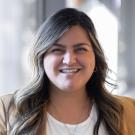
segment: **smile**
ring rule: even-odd
[[[79,69],[69,68],[71,69],[60,69],[60,72],[63,73],[76,73],[81,70]]]

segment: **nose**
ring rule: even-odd
[[[63,59],[63,64],[71,65],[76,63],[76,55],[73,51],[69,51],[65,53]]]

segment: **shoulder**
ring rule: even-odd
[[[118,99],[124,108],[125,109],[130,109],[130,108],[134,110],[135,108],[135,99],[134,99],[130,97],[121,96],[117,96]]]
[[[0,96],[0,103],[7,106],[7,105],[11,104],[10,103],[13,99],[13,94],[10,94],[6,95]]]
[[[0,115],[3,111],[6,112],[7,111],[7,107],[8,109],[11,103],[13,98],[13,94],[9,94],[9,95],[0,96]]]
[[[0,97],[0,135],[6,135],[7,129],[6,130],[7,126],[7,121],[8,123],[7,119],[9,118],[9,114],[10,106],[12,106],[11,103],[12,105],[13,94],[8,94],[10,95],[5,95]]]
[[[133,116],[135,112],[135,99],[129,97],[119,96],[117,97],[121,104],[122,104],[123,108],[123,112],[125,115],[129,115]],[[134,119],[135,119],[135,118],[134,117]]]
[[[6,95],[0,96],[0,115],[4,110],[4,113],[8,113],[7,112],[10,107],[11,105],[12,107],[13,101],[13,94],[10,94]]]
[[[125,103],[129,102],[135,104],[135,99],[130,97],[124,96],[117,96],[117,98],[123,103]]]
[[[122,96],[118,97],[118,98],[121,103],[123,107],[123,116],[122,121],[124,128],[124,133],[127,135],[134,135],[134,134],[135,129],[134,131],[135,126],[134,128],[135,124],[135,116],[134,118],[135,110],[135,99],[129,97],[125,97]]]

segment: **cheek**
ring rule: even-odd
[[[95,67],[95,57],[91,57],[90,61],[89,59],[91,66]]]
[[[83,64],[84,65],[89,68],[91,69],[95,67],[95,56],[92,54],[90,54],[86,56],[81,58],[80,56],[80,60]]]
[[[51,66],[53,62],[53,59],[51,59],[47,57],[45,58],[44,59],[44,68],[45,72],[49,72],[47,71],[53,67]]]
[[[45,57],[44,60],[44,69],[47,75],[49,71],[50,72],[51,72],[55,70],[55,68],[56,70],[59,62],[59,60],[54,57]]]
[[[88,62],[85,64],[89,65],[88,68],[91,72],[93,72],[95,68],[95,56],[93,55],[86,58],[88,58],[86,61]]]

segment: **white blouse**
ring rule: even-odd
[[[95,104],[93,104],[89,117],[84,121],[78,124],[65,124],[57,120],[52,116],[48,113],[47,114],[47,135],[93,135],[93,132],[94,126],[97,120],[97,109]],[[99,135],[108,135],[108,134],[103,124],[101,123],[100,127],[99,128]]]

